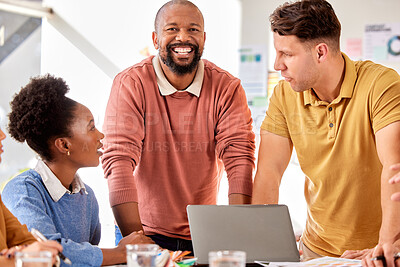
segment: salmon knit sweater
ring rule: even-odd
[[[102,163],[109,186],[110,202],[112,206],[128,202],[138,202],[140,215],[144,230],[147,235],[156,233],[172,237],[190,239],[190,234],[186,212],[186,206],[190,204],[216,204],[217,195],[220,179],[225,166],[229,184],[229,194],[236,193],[252,196],[252,172],[254,168],[254,153],[255,147],[251,116],[240,80],[208,61],[204,60],[204,75],[201,92],[199,97],[185,91],[165,96],[161,95],[152,63],[152,56],[116,75],[107,106],[103,128],[105,135]]]

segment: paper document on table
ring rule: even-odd
[[[303,266],[302,263],[298,262],[277,262],[259,261],[253,261],[256,263],[262,265],[260,266],[269,267],[276,267],[293,266]]]
[[[346,266],[361,267],[361,260],[346,259],[342,258],[330,257],[321,257],[323,258],[314,259],[309,261],[301,262],[275,262],[259,261],[255,261],[255,263],[257,263],[263,266],[268,267],[274,267],[295,266],[304,266],[313,267],[311,266],[317,267],[322,266],[327,267],[332,266]]]
[[[302,266],[326,266],[324,267],[333,266],[362,266],[361,261],[362,260],[357,260],[341,258],[333,257],[321,257],[323,258],[314,259],[309,261],[303,262],[302,261]]]

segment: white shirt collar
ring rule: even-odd
[[[157,54],[152,60],[153,67],[155,71],[157,79],[157,82],[161,95],[166,96],[166,95],[170,95],[178,91],[186,91],[198,97],[200,96],[204,75],[204,63],[201,59],[199,62],[195,77],[192,83],[189,87],[184,90],[178,90],[172,86],[166,78],[162,70],[159,60],[159,56]]]
[[[83,189],[84,193],[88,195],[84,184],[77,173],[76,173],[71,185],[72,187],[72,192],[64,187],[58,178],[54,174],[51,170],[42,160],[38,160],[38,162],[34,170],[39,173],[47,190],[54,201],[56,202],[61,199],[61,198],[65,193],[72,194],[79,193]]]

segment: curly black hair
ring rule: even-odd
[[[57,78],[49,74],[44,75],[31,78],[29,83],[16,94],[10,104],[11,110],[9,117],[9,121],[8,130],[12,138],[20,142],[26,141],[29,146],[44,160],[49,161],[53,161],[53,156],[50,150],[49,144],[57,138],[70,136],[70,126],[74,118],[74,112],[78,103],[64,95],[70,90],[68,86],[62,78]]]

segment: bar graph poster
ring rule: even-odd
[[[239,78],[241,79],[242,85],[244,89],[249,100],[254,97],[267,95],[267,81],[268,77],[267,64],[267,47],[261,45],[243,46],[239,51],[240,62],[239,65]]]
[[[377,61],[383,61],[400,62],[400,23],[385,23],[383,24],[370,24],[365,26],[364,39],[364,58]]]

